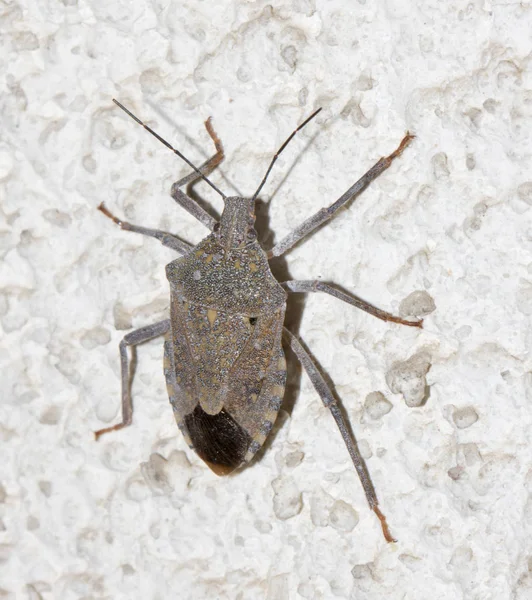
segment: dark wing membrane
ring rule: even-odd
[[[194,449],[197,453],[217,475],[226,475],[241,465],[252,440],[248,433],[223,409],[215,415],[209,415],[198,404],[193,412],[184,418],[184,422]]]

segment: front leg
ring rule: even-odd
[[[195,171],[193,172],[174,183],[171,189],[171,196],[177,203],[209,229],[212,231],[217,221],[210,215],[192,198],[179,188],[187,185],[187,191],[197,181],[202,177]],[[211,122],[211,117],[205,123],[205,127],[215,146],[217,152],[213,156],[201,165],[198,170],[206,177],[221,163],[224,158],[224,151],[222,143],[213,128]]]
[[[136,122],[150,133],[169,149],[177,155],[194,169],[194,172],[175,183],[172,187],[171,195],[181,206],[205,225],[212,230],[216,222],[201,206],[179,189],[180,186],[193,182],[201,177],[223,197],[225,197],[222,192],[207,179],[207,175],[224,159],[224,153],[222,144],[212,127],[210,118],[205,122],[205,126],[209,135],[213,141],[217,151],[215,155],[208,160],[198,169],[179,151],[125,107],[115,99],[112,101],[118,106]]]
[[[289,292],[296,293],[323,292],[360,309],[384,321],[397,323],[409,326],[422,328],[423,320],[409,321],[377,308],[354,295],[337,289],[329,284],[316,280],[301,280],[299,281],[286,281],[281,284],[283,288]]]
[[[328,207],[322,209],[306,220],[271,249],[267,252],[268,258],[280,256],[290,249],[301,240],[309,235],[321,225],[335,216],[341,208],[342,208],[361,192],[384,171],[392,164],[393,160],[401,154],[415,136],[407,132],[397,149],[390,155],[381,159],[352,186],[335,202]]]
[[[131,425],[133,412],[130,389],[131,387],[131,381],[129,371],[129,364],[127,350],[127,346],[136,346],[150,340],[165,334],[170,329],[170,320],[165,320],[138,329],[126,335],[120,343],[121,375],[122,422],[113,426],[107,427],[94,432],[96,441],[102,435],[111,431],[115,431]]]
[[[319,371],[313,359],[298,339],[287,329],[283,327],[283,336],[307,373],[315,389],[319,395],[325,407],[329,409],[334,418],[339,429],[363,487],[369,505],[380,520],[383,534],[387,542],[392,542],[396,541],[390,533],[385,516],[379,509],[377,496],[366,465],[357,444],[330,388]]]

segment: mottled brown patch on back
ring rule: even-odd
[[[215,234],[211,234],[196,247],[195,251],[166,265],[166,272],[172,291],[182,296],[192,304],[228,313],[254,316],[260,314],[268,314],[285,306],[287,295],[271,272],[266,254],[257,241],[242,248],[234,248],[227,251],[221,246]]]
[[[259,441],[256,437],[264,420],[275,421],[277,410],[271,411],[270,400],[273,395],[281,397],[284,395],[284,387],[286,376],[286,368],[281,343],[281,333],[284,314],[284,309],[270,314],[257,316],[254,324],[253,330],[234,365],[228,378],[228,389],[224,402],[224,406],[234,417],[241,426],[251,435],[254,440]],[[261,446],[265,438],[261,438]]]

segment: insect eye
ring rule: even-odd
[[[252,241],[256,239],[256,233],[254,229],[249,229],[247,233],[247,239],[250,241]]]
[[[249,320],[250,325],[253,326],[254,326],[257,320],[257,317],[250,317]]]
[[[213,230],[212,231],[216,233],[217,232],[220,230],[220,223],[218,222],[213,226]]]

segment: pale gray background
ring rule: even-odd
[[[532,596],[532,521],[530,432],[532,311],[531,51],[532,8],[529,2],[315,1],[93,2],[4,2],[0,15],[1,326],[0,597],[14,599],[377,599],[523,600]],[[163,266],[175,256],[155,241],[122,232],[95,209],[101,201],[136,223],[169,229],[195,243],[207,231],[173,203],[168,193],[171,182],[188,171],[179,160],[111,104],[118,97],[197,162],[212,151],[202,121],[211,115],[228,157],[213,179],[227,192],[253,193],[273,152],[295,125],[320,105],[323,111],[279,161],[263,193],[277,241],[311,212],[333,201],[380,156],[393,150],[407,129],[419,136],[396,164],[336,220],[286,256],[291,277],[334,281],[393,312],[412,291],[425,289],[437,305],[422,331],[382,323],[333,299],[316,295],[307,300],[298,330],[336,386],[358,437],[397,544],[385,544],[334,424],[305,376],[295,374],[275,437],[261,460],[234,477],[217,479],[186,446],[175,425],[165,391],[160,340],[140,348],[134,390],[136,410],[133,427],[95,442],[90,432],[117,421],[119,406],[118,342],[126,331],[165,318],[169,296]],[[422,408],[410,408],[385,383],[392,365],[419,352],[430,359],[430,397]],[[374,420],[363,407],[368,393],[381,391],[393,405],[391,412]],[[196,189],[220,211],[221,201],[202,184]]]

